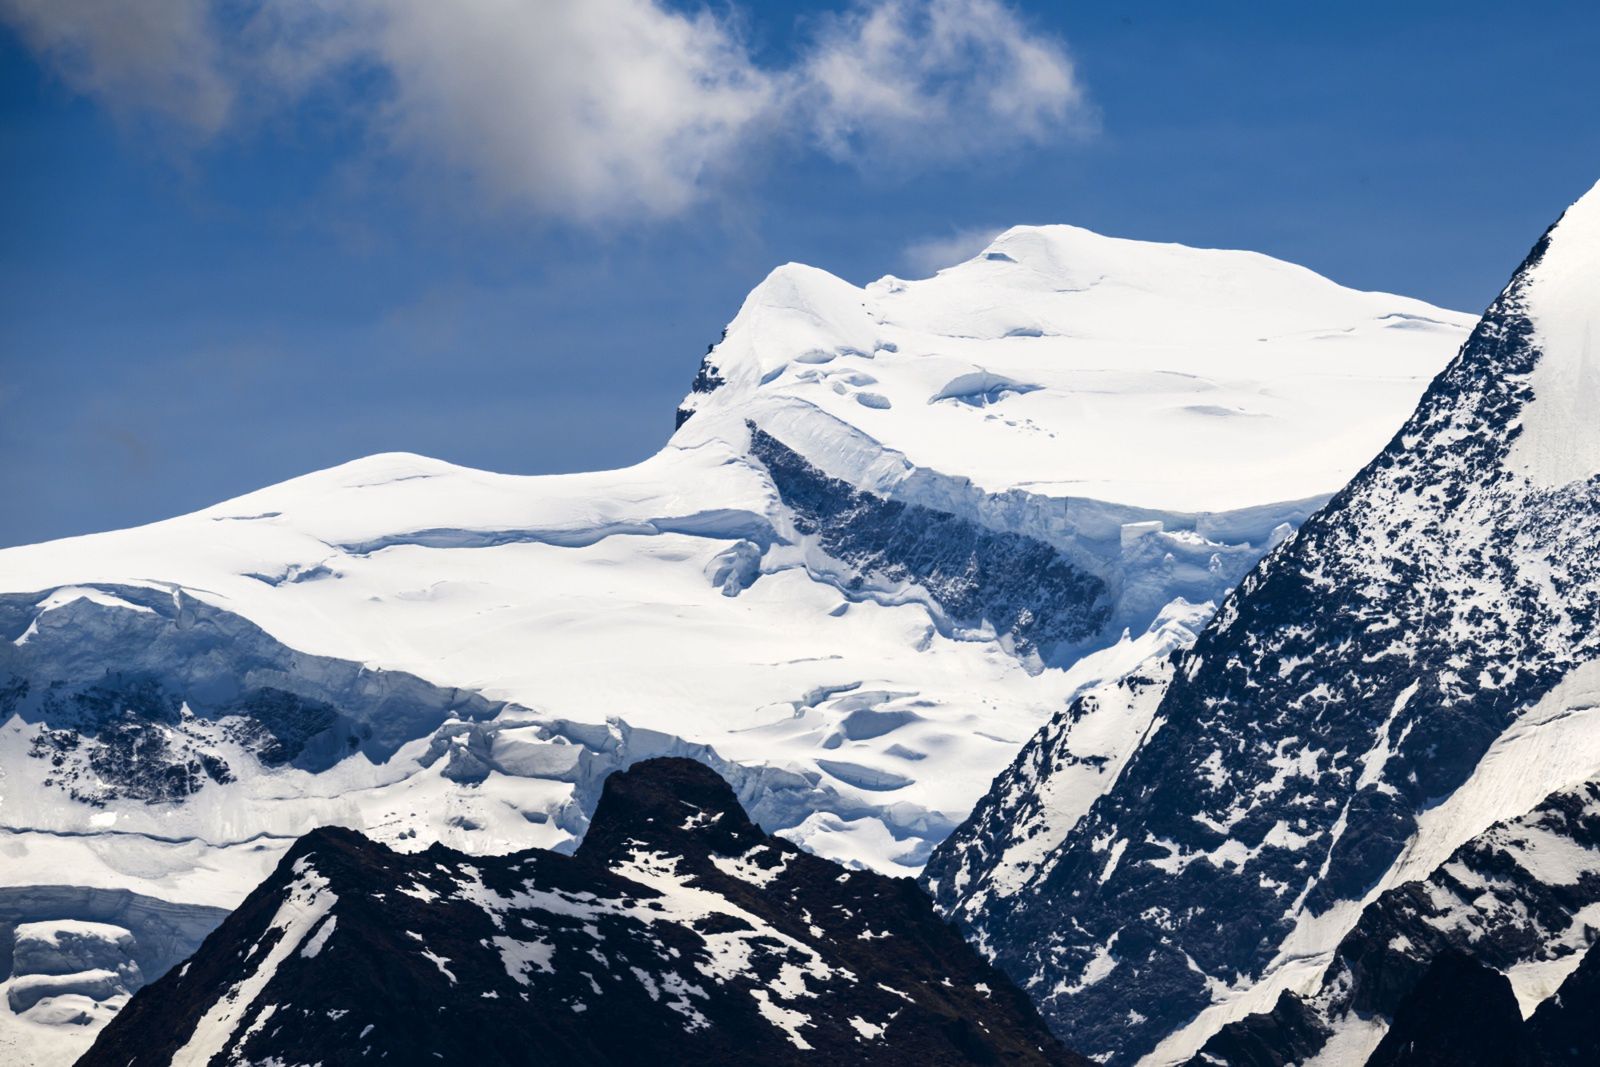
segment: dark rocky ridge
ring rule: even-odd
[[[698,368],[690,388],[690,396],[708,394],[727,383],[714,359],[717,344],[707,346],[707,351]],[[674,429],[680,428],[695,414],[692,406],[680,405],[676,411]],[[727,331],[724,327],[720,341],[726,339]]]
[[[1451,950],[1437,955],[1416,985],[1398,1007],[1391,1028],[1367,1062],[1370,1067],[1509,1067],[1532,1061],[1525,1047],[1521,1015],[1509,983],[1504,976],[1468,955]]]
[[[1225,1025],[1209,1039],[1188,1067],[1276,1067],[1305,1062],[1324,1046],[1328,1033],[1320,1019],[1295,994],[1284,992],[1270,1012],[1255,1014]]]
[[[1435,958],[1452,953],[1469,953],[1485,965],[1503,971],[1525,962],[1573,959],[1599,932],[1585,922],[1585,910],[1600,902],[1600,783],[1593,782],[1553,795],[1523,818],[1500,824],[1462,846],[1426,880],[1407,883],[1387,891],[1364,910],[1360,921],[1340,945],[1327,981],[1341,990],[1330,1005],[1329,1011],[1392,1015]],[[1588,866],[1574,865],[1562,882],[1542,881],[1534,874],[1540,859],[1559,851],[1589,858]]]
[[[1600,946],[1589,949],[1581,963],[1555,994],[1524,1021],[1507,977],[1468,954],[1450,948],[1435,957],[1410,993],[1400,1002],[1391,1027],[1367,1061],[1367,1067],[1579,1067],[1600,1062]]]
[[[1424,983],[1439,984],[1439,974],[1456,975],[1469,987],[1471,969],[1503,974],[1525,964],[1578,964],[1600,935],[1591,922],[1594,905],[1600,904],[1600,782],[1556,792],[1524,816],[1497,824],[1458,848],[1425,879],[1396,885],[1372,901],[1339,946],[1317,992],[1305,1001],[1286,992],[1273,1012],[1254,1015],[1226,1027],[1206,1044],[1197,1063],[1241,1065],[1300,1061],[1321,1050],[1334,1028],[1355,1019],[1390,1021],[1401,1034],[1413,1034],[1406,1005],[1429,999]],[[1493,984],[1516,1002],[1510,985],[1497,975]],[[1591,1005],[1600,1012],[1599,987],[1589,994]],[[1462,997],[1479,995],[1464,987]],[[1471,956],[1472,969],[1459,961]],[[1418,1049],[1429,1044],[1417,1036]]]
[[[1542,357],[1525,304],[1530,274],[1547,252],[1547,232],[1389,446],[1318,514],[1251,572],[1182,661],[1156,715],[1163,723],[1056,851],[1047,875],[995,912],[962,920],[1018,983],[1035,990],[1042,1011],[1066,1041],[1119,1065],[1137,1059],[1211,1003],[1213,983],[1260,978],[1297,922],[1364,895],[1391,867],[1417,826],[1417,815],[1463,784],[1493,740],[1574,666],[1600,655],[1600,557],[1600,478],[1549,489],[1532,484],[1505,464],[1532,392],[1528,377]],[[951,837],[929,865],[938,871],[944,853],[995,851],[966,829]],[[938,885],[940,907],[955,907],[957,886]],[[1017,764],[1041,759],[1025,750]]]
[[[441,847],[403,856],[347,830],[325,829],[306,835],[186,965],[136,994],[80,1062],[85,1067],[166,1064],[226,994],[234,998],[211,1062],[238,1055],[248,1061],[523,1064],[534,1049],[549,1063],[1086,1063],[1057,1045],[1024,995],[964,944],[911,881],[846,870],[763,833],[745,817],[726,783],[691,760],[649,760],[609,778],[585,842],[574,857],[534,851],[502,857],[468,857]]]

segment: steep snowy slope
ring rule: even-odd
[[[1225,1021],[1272,1008],[1283,990],[1311,991],[1367,904],[1389,887],[1427,876],[1495,822],[1522,817],[1556,791],[1577,786],[1600,773],[1595,657],[1600,654],[1600,447],[1591,430],[1600,392],[1594,324],[1600,316],[1600,187],[1574,205],[1536,247],[1388,448],[1243,582],[1189,651],[1174,657],[1162,698],[1131,682],[1116,689],[1141,728],[1139,749],[1117,767],[1116,783],[1084,810],[1079,789],[1051,792],[1086,748],[1074,739],[1075,717],[1097,724],[1097,708],[1081,701],[1041,732],[928,866],[928,885],[1035,998],[1068,1043],[1115,1062],[1184,1060]],[[1530,978],[1519,991],[1550,990]]]
[[[914,874],[1036,728],[1075,697],[1188,643],[1236,580],[1382,445],[1465,334],[1466,318],[1399,297],[1349,291],[1307,271],[1257,255],[1115,240],[1064,227],[1013,229],[977,258],[922,282],[885,279],[862,290],[805,266],[780,267],[753,292],[701,368],[670,443],[628,470],[536,478],[490,474],[410,455],[374,456],[147,527],[0,551],[0,816],[10,849],[0,880],[20,887],[73,879],[192,905],[233,906],[301,833],[334,822],[410,850],[437,841],[473,854],[576,845],[607,771],[656,754],[692,755],[721,769],[761,824],[820,854],[881,870]],[[1120,760],[1140,735],[1108,720],[1097,756]]]
[[[1286,992],[1274,1011],[1225,1028],[1202,1049],[1202,1062],[1245,1064],[1276,1053],[1284,1062],[1310,1060],[1330,1065],[1361,1061],[1377,1043],[1394,1044],[1386,1030],[1406,1032],[1407,1004],[1426,992],[1429,973],[1457,956],[1472,958],[1474,969],[1494,974],[1516,1022],[1533,1017],[1559,990],[1571,995],[1569,981],[1589,954],[1600,925],[1600,783],[1589,782],[1577,788],[1557,791],[1525,815],[1498,823],[1459,848],[1425,878],[1394,886],[1369,904],[1339,946],[1318,987],[1303,997]],[[1581,1003],[1568,994],[1566,1007],[1600,1020],[1600,986],[1595,986]],[[1592,1063],[1588,1058],[1564,1059],[1550,1054],[1548,1063]],[[1590,1024],[1591,1044],[1600,1045],[1600,1024]],[[1299,1052],[1294,1058],[1281,1055],[1290,1046]]]
[[[1368,1067],[1586,1067],[1600,1060],[1600,944],[1588,948],[1558,989],[1525,1018],[1509,979],[1468,952],[1453,948],[1442,949],[1423,966],[1382,1022],[1352,1042],[1350,1032],[1330,1032],[1291,993],[1284,993],[1275,1011],[1223,1026],[1188,1067],[1301,1063],[1329,1065],[1364,1064]]]
[[[346,830],[320,829],[305,837],[182,969],[139,993],[81,1062],[122,1067],[230,1063],[524,1064],[535,1054],[540,1062],[597,1064],[684,1063],[1087,1064],[1058,1045],[1025,996],[967,946],[910,881],[844,869],[760,832],[740,809],[727,785],[697,762],[651,760],[608,778],[591,832],[573,858],[539,851],[486,859],[435,848],[404,856]]]

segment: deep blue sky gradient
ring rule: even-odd
[[[1481,310],[1553,216],[1600,178],[1600,4],[1023,3],[1030,24],[1065,38],[1101,119],[1098,134],[943,169],[912,171],[889,159],[855,167],[780,148],[750,162],[720,196],[676,220],[581,228],[477,212],[461,188],[423,187],[373,166],[342,116],[312,106],[200,147],[173,144],[149,127],[120,125],[92,102],[73,95],[9,35],[0,35],[0,546],[149,522],[372,451],[409,450],[488,469],[531,474],[634,463],[659,447],[701,355],[753,284],[786,259],[814,263],[858,283],[905,269],[905,247],[972,227],[1066,221],[1115,235],[1254,249],[1304,264],[1348,285],[1401,292],[1465,310]],[[751,4],[751,31],[769,56],[789,49],[797,20],[839,4]]]

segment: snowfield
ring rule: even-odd
[[[1413,300],[1340,288],[1309,270],[1258,254],[1113,239],[1071,226],[1013,227],[976,258],[921,282],[887,277],[860,289],[817,269],[791,264],[777,270],[753,292],[712,357],[729,388],[690,398],[692,411],[748,410],[753,398],[786,421],[758,420],[828,471],[861,486],[904,494],[960,492],[955,483],[967,481],[983,493],[1090,501],[1155,511],[1224,514],[1331,494],[1383,445],[1476,320]],[[703,422],[673,440],[687,446],[718,436]]]
[[[789,264],[758,285],[705,361],[671,439],[659,453],[625,470],[537,478],[489,473],[405,453],[368,457],[149,526],[0,551],[0,753],[0,827],[8,850],[0,881],[18,887],[62,879],[194,905],[235,905],[304,831],[335,822],[406,850],[438,841],[472,854],[575,847],[607,771],[653,755],[692,755],[721,769],[762,826],[843,863],[913,876],[1038,727],[1077,697],[1189,642],[1240,577],[1386,444],[1475,320],[1398,296],[1354,291],[1266,256],[1119,240],[1058,226],[1013,228],[974,259],[919,282],[885,278],[861,289],[817,269]],[[1098,723],[1095,756],[1118,764],[1149,721]],[[1101,786],[1081,776],[1062,786],[1085,809]],[[261,728],[255,709],[293,707]]]

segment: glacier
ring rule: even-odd
[[[656,755],[692,756],[720,771],[762,827],[845,864],[913,876],[1039,727],[1083,695],[1110,690],[1190,643],[1235,584],[1381,449],[1467,334],[1472,318],[1395,295],[1359,292],[1262,255],[1113,239],[1068,226],[1014,227],[975,258],[922,280],[885,278],[861,288],[812,267],[783,265],[756,287],[702,363],[663,450],[629,469],[554,476],[495,475],[409,454],[375,455],[148,526],[0,551],[0,825],[10,850],[0,878],[12,888],[50,884],[68,869],[83,887],[129,891],[196,908],[232,907],[313,826],[343,824],[399,849],[441,844],[474,854],[577,847],[606,773]],[[1122,761],[1148,727],[1106,713],[1096,759]],[[1083,806],[1109,783],[1099,774],[1071,785]],[[28,1023],[0,1009],[0,1032]]]

